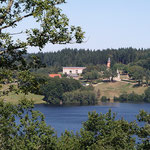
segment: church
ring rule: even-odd
[[[116,74],[117,72],[117,76],[115,77],[114,78],[115,81],[121,81],[120,74],[119,70],[117,68]],[[107,69],[109,70],[111,66],[111,62],[109,57],[107,63]],[[110,79],[111,81],[111,76]]]

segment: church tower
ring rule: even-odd
[[[111,65],[111,62],[109,57],[107,63],[107,68],[109,69]]]

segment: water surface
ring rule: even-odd
[[[46,104],[41,104],[35,105],[35,109],[40,111],[45,115],[45,119],[47,124],[52,126],[57,132],[58,136],[59,136],[66,130],[73,131],[74,133],[77,131],[79,131],[82,126],[82,122],[86,121],[88,118],[88,112],[95,111],[98,113],[107,113],[109,109],[113,110],[111,111],[117,113],[117,118],[120,118],[125,117],[123,118],[129,121],[131,121],[136,120],[136,116],[139,112],[142,108],[143,109],[146,111],[150,112],[150,103],[140,103],[136,104],[130,103],[103,103],[102,105],[90,106],[53,106]]]

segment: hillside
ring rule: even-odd
[[[120,95],[126,92],[126,93],[130,93],[134,92],[138,94],[142,94],[147,87],[139,86],[141,87],[136,87],[132,86],[134,85],[133,83],[121,82],[102,82],[104,83],[97,84],[95,87],[95,92],[99,90],[97,89],[100,89],[101,98],[103,96],[109,97],[107,98],[113,99],[114,96],[118,97]]]
[[[9,102],[13,104],[18,104],[19,100],[24,99],[22,98],[27,98],[27,99],[35,101],[34,102],[34,104],[39,104],[44,103],[46,102],[42,100],[43,98],[43,96],[39,95],[32,94],[30,93],[27,95],[20,93],[21,94],[16,94],[12,92],[8,94],[8,96],[6,96],[6,95],[1,97],[1,99],[2,99],[7,102]]]

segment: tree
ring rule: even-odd
[[[94,92],[90,90],[75,90],[77,91],[65,92],[63,95],[63,104],[88,104],[88,105],[92,104],[92,105],[97,103],[97,99]]]
[[[111,81],[113,82],[114,81],[114,77],[118,76],[117,75],[117,71],[113,68],[112,70],[111,68]]]
[[[150,87],[148,87],[144,92],[144,99],[146,102],[150,102]]]
[[[100,75],[99,75],[98,71],[94,70],[90,71],[92,72],[87,72],[83,74],[83,79],[84,79],[88,81],[89,80],[93,80],[98,79]]]
[[[58,7],[61,3],[62,4],[67,2],[64,0],[37,0],[39,1],[33,0],[28,1],[12,0],[6,1],[0,0],[1,5],[0,8],[1,15],[0,16],[0,34],[1,32],[0,41],[1,47],[5,48],[8,53],[13,52],[17,49],[24,49],[24,50],[29,46],[37,46],[40,48],[42,48],[49,42],[53,44],[60,44],[71,43],[74,39],[75,41],[73,42],[81,43],[84,37],[84,31],[83,33],[80,27],[75,27],[73,26],[69,27],[69,19],[63,14],[61,9]],[[40,28],[33,28],[23,31],[27,36],[26,41],[13,41],[13,36],[17,33],[12,33],[6,32],[5,28],[6,29],[11,28],[16,28],[21,21],[28,18],[32,17],[34,21],[40,24]],[[21,31],[16,34],[22,34],[22,32]]]
[[[104,149],[108,150],[112,149],[129,149],[134,150],[135,145],[135,141],[133,137],[132,136],[134,133],[134,129],[136,126],[137,125],[133,122],[129,123],[123,119],[115,120],[116,116],[114,113],[113,115],[110,109],[109,112],[105,114],[100,114],[100,115],[95,112],[92,112],[88,114],[88,119],[87,121],[83,123],[83,130],[81,130],[81,134],[82,138],[81,137],[81,142],[83,142],[84,146],[89,148],[90,149]],[[87,139],[88,138],[87,142],[83,139]]]
[[[84,38],[84,33],[79,26],[77,27],[69,25],[69,20],[66,15],[64,15],[59,7],[62,4],[67,2],[64,0],[31,0],[27,1],[17,0],[0,0],[0,62],[1,60],[0,67],[3,68],[8,69],[14,72],[14,70],[26,70],[32,67],[36,67],[40,64],[38,59],[35,57],[31,58],[34,59],[28,64],[25,59],[26,59],[27,47],[39,47],[40,51],[47,43],[57,44],[76,43],[81,43]],[[39,28],[34,26],[29,29],[25,28],[23,31],[19,31],[16,33],[12,32],[12,28],[17,28],[19,23],[24,20],[28,21],[29,16],[33,21],[39,25]],[[23,42],[16,36],[21,34],[25,35]],[[15,78],[12,77],[12,80],[16,81],[21,72],[19,74],[15,74]],[[6,70],[5,74],[3,71],[3,77],[8,75]],[[29,78],[27,82],[30,82]],[[30,73],[25,72],[28,74]],[[28,87],[26,90],[27,91]]]
[[[103,78],[105,78],[109,80],[110,81],[111,74],[110,70],[108,70],[106,69],[103,73]]]
[[[102,96],[101,98],[101,102],[109,102],[111,100],[105,96]]]
[[[138,150],[144,149],[146,150],[150,149],[150,115],[149,113],[144,111],[145,110],[141,110],[139,114],[138,116],[137,114],[137,119],[139,122],[143,122],[144,124],[142,127],[138,128],[137,133],[138,137],[141,139],[141,143],[138,144]]]
[[[150,139],[149,141],[150,133],[150,114],[142,110],[137,117],[138,121],[143,123],[138,126],[135,121],[129,122],[123,119],[116,119],[116,115],[109,110],[109,112],[105,114],[99,114],[95,112],[89,112],[87,121],[83,122],[83,127],[79,132],[75,134],[71,132],[67,131],[59,137],[57,137],[53,129],[49,126],[47,126],[44,120],[44,116],[38,111],[34,111],[34,107],[33,102],[25,99],[20,101],[19,105],[14,105],[0,101],[0,149],[11,149],[9,150],[16,149],[14,150],[27,149],[43,150],[52,149],[52,150],[59,149],[89,149],[116,150],[121,149],[130,150],[128,149],[135,150],[142,150],[140,149],[149,150],[150,148]],[[137,143],[134,137],[140,142]]]
[[[79,81],[73,79],[63,78],[62,79],[56,78],[51,78],[46,81],[46,84],[42,85],[40,89],[42,95],[44,95],[44,99],[47,103],[54,104],[59,104],[63,99],[63,95],[65,92],[69,92],[75,90],[76,90],[82,87],[82,86]]]
[[[145,75],[146,85],[148,86],[149,85],[150,75],[150,71],[148,70],[146,70]]]
[[[110,79],[108,80],[113,82],[114,77],[118,76],[117,75],[117,71],[114,69],[107,69],[109,70],[105,70],[103,74],[103,78],[105,78]]]
[[[15,150],[24,149],[38,149],[36,150],[43,149],[43,150],[50,149],[54,150],[56,148],[57,144],[57,138],[55,134],[53,129],[49,126],[47,126],[44,120],[44,116],[40,112],[36,111],[33,110],[33,102],[25,99],[24,99],[20,101],[19,105],[14,105],[0,101],[0,149],[10,149],[8,150],[17,149]]]
[[[117,63],[113,65],[113,67],[116,71],[118,69],[119,70],[123,70],[124,69],[126,65],[125,65],[121,63]]]
[[[141,85],[143,81],[144,75],[145,70],[141,67],[139,66],[131,66],[129,69],[129,76],[133,78],[135,80],[137,80],[139,85]]]
[[[99,99],[101,95],[100,90],[99,88],[97,91],[97,98]]]
[[[98,114],[95,112],[90,112],[88,115],[88,119],[87,121],[83,123],[83,127],[80,131],[80,132],[75,135],[72,133],[67,131],[63,134],[62,135],[59,141],[59,148],[60,146],[62,150],[65,145],[66,150],[67,149],[82,149],[111,150],[141,150],[141,149],[145,150],[149,150],[150,148],[150,142],[149,138],[150,134],[149,131],[150,127],[148,123],[148,121],[150,121],[149,113],[146,112],[142,110],[137,117],[138,122],[143,122],[143,126],[138,126],[135,121],[130,123],[122,118],[123,119],[116,119],[116,114],[112,113],[110,109],[109,112],[105,114]],[[136,135],[136,139],[134,138]],[[136,142],[139,141],[141,142]]]

